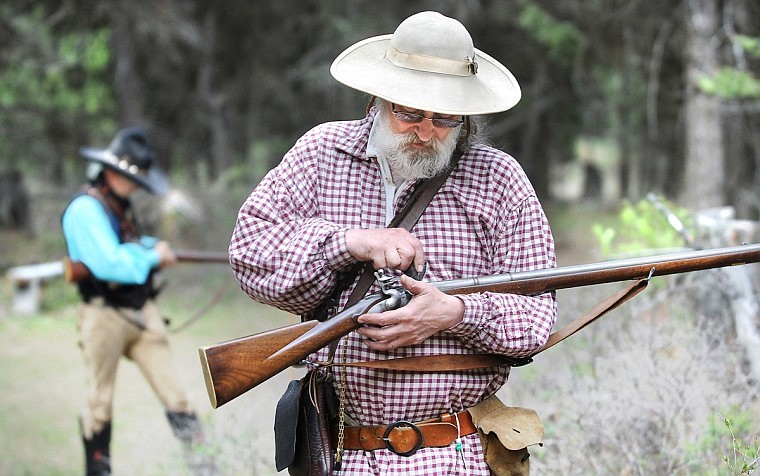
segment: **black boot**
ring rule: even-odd
[[[93,434],[91,439],[86,439],[83,435],[83,440],[85,451],[86,476],[111,476],[110,455],[111,423],[110,422],[105,425],[101,431]]]
[[[216,462],[211,449],[206,443],[204,434],[197,416],[193,413],[175,412],[167,411],[167,417],[175,435],[182,443],[184,455],[189,468],[194,475],[199,476],[212,476],[217,474]]]
[[[193,413],[167,411],[167,417],[175,436],[184,443],[203,443],[204,437],[202,429],[196,415]]]

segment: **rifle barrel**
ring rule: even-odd
[[[229,264],[229,257],[227,253],[210,251],[190,250],[177,250],[175,252],[178,262],[211,263],[225,263]],[[84,263],[77,261],[72,261],[67,257],[63,259],[64,275],[67,282],[78,282],[87,279],[91,276],[91,272]]]
[[[553,290],[645,278],[651,274],[652,277],[737,265],[760,262],[760,244],[753,244],[696,251],[690,251],[611,261],[538,270],[441,281],[431,283],[438,289],[448,294],[464,294],[489,291],[503,293],[538,294]]]
[[[185,262],[214,263],[229,263],[229,257],[228,253],[224,252],[193,250],[178,250],[175,251],[178,261]]]

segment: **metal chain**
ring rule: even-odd
[[[335,459],[335,470],[340,470],[341,466],[344,441],[345,415],[346,366],[342,365],[340,370],[339,393],[339,403],[338,440]],[[348,336],[345,336],[342,340],[342,359],[343,363],[347,363],[347,356]]]

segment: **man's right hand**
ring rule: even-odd
[[[404,270],[413,265],[418,274],[424,269],[425,259],[421,242],[408,231],[402,228],[383,228],[379,229],[353,229],[346,231],[345,237],[348,250],[355,259],[363,262],[367,261],[372,262],[374,269],[380,269],[386,268]]]
[[[159,241],[154,248],[159,256],[160,260],[159,267],[164,268],[174,264],[178,261],[175,253],[167,241]]]

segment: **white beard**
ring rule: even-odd
[[[425,148],[419,148],[412,145],[421,142],[415,132],[398,134],[393,132],[386,112],[382,109],[378,112],[373,139],[380,154],[384,155],[390,167],[394,180],[400,180],[413,181],[419,179],[433,177],[444,171],[448,167],[453,152],[456,146],[460,128],[453,129],[443,142],[434,137],[428,142]]]

